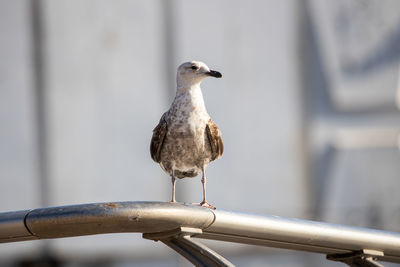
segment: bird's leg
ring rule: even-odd
[[[174,203],[176,202],[175,197],[175,189],[176,179],[174,174],[174,170],[173,169],[171,177],[172,185],[172,197],[171,202]]]
[[[202,172],[202,180],[201,180],[203,187],[203,200],[200,204],[200,206],[207,207],[212,209],[216,209],[215,207],[210,204],[206,201],[206,179],[205,168],[203,165]]]

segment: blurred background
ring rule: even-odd
[[[178,64],[191,60],[202,61],[223,74],[223,79],[206,79],[202,86],[208,112],[221,129],[225,145],[225,155],[208,167],[208,200],[219,209],[284,216],[396,231],[400,231],[400,112],[400,2],[395,0],[346,0],[222,1],[68,0],[0,0],[0,212],[59,205],[112,201],[170,201],[170,178],[150,159],[149,144],[153,129],[164,111],[168,109],[175,93],[175,75]],[[0,244],[0,266],[190,266],[184,259],[162,244],[142,239],[140,234],[113,234],[106,235],[4,244]],[[326,261],[322,255],[217,242],[204,242],[239,266],[343,266],[339,263]],[[200,177],[177,181],[177,200],[181,202],[200,202],[202,195]]]

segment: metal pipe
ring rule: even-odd
[[[29,212],[26,218],[26,225],[31,233],[39,238],[53,238],[77,236],[107,233],[113,233],[136,232],[140,233],[153,232],[160,232],[177,228],[181,226],[187,226],[200,229],[208,227],[214,220],[214,216],[212,212],[207,209],[174,203],[154,202],[117,202],[113,203],[100,203],[58,207],[39,209]]]
[[[37,239],[55,238],[110,233],[136,232],[141,233],[154,233],[168,231],[182,227],[196,228],[201,229],[202,233],[192,237],[228,241],[232,242],[299,250],[328,254],[353,252],[365,249],[383,252],[376,257],[383,261],[400,262],[400,233],[357,227],[345,226],[320,222],[285,218],[274,216],[264,216],[218,210],[215,211],[197,206],[175,203],[153,202],[115,202],[44,208],[26,211],[0,213],[0,243]]]
[[[27,213],[28,215],[29,210],[23,210],[25,211],[20,211],[8,212],[0,213],[0,243],[14,242],[18,241],[22,241],[35,239],[26,227],[25,224],[25,217]]]
[[[396,262],[400,262],[400,233],[386,231],[366,228],[348,226],[312,221],[296,219],[284,218],[276,216],[264,216],[241,213],[216,210],[214,212],[216,216],[215,222],[209,227],[203,230],[202,238],[267,246],[328,254],[339,253],[345,253],[351,251],[358,251],[364,249],[376,250],[384,253],[383,257],[377,256],[378,259]]]

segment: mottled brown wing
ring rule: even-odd
[[[158,163],[161,161],[160,154],[161,156],[161,151],[167,131],[167,123],[165,119],[166,112],[164,114],[161,118],[159,124],[154,128],[150,146],[150,153],[153,160]]]
[[[209,140],[212,152],[212,156],[211,160],[215,160],[222,156],[224,148],[223,142],[221,137],[221,133],[217,125],[210,119],[206,126],[206,131],[208,139]]]

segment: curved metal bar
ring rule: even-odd
[[[29,240],[36,239],[29,231],[25,225],[25,218],[29,211],[28,209],[23,211],[8,212],[0,213],[0,243],[12,242]]]
[[[383,261],[400,262],[400,234],[393,232],[303,220],[285,218],[274,216],[264,216],[218,210],[215,211],[197,206],[175,203],[153,202],[114,202],[45,208],[26,211],[0,213],[0,243],[37,239],[66,237],[107,233],[137,232],[142,233],[160,233],[183,227],[202,229],[202,233],[195,236],[197,238],[203,238],[241,243],[308,251],[326,254],[340,254],[359,251],[366,249],[383,252],[375,258]]]
[[[210,210],[194,206],[175,203],[155,202],[116,202],[112,203],[102,203],[67,206],[38,209],[30,211],[26,217],[26,225],[31,233],[39,238],[55,238],[110,233],[136,232],[138,233],[155,232],[160,232],[184,226],[203,229],[212,224],[214,220],[214,215]]]
[[[276,216],[264,216],[241,213],[216,210],[214,212],[216,216],[215,222],[209,227],[203,230],[202,238],[274,247],[298,250],[328,254],[342,253],[358,251],[365,249],[380,251],[384,254],[375,258],[385,261],[400,262],[400,233],[386,231],[373,229],[340,225],[320,222],[296,219],[284,218]]]

